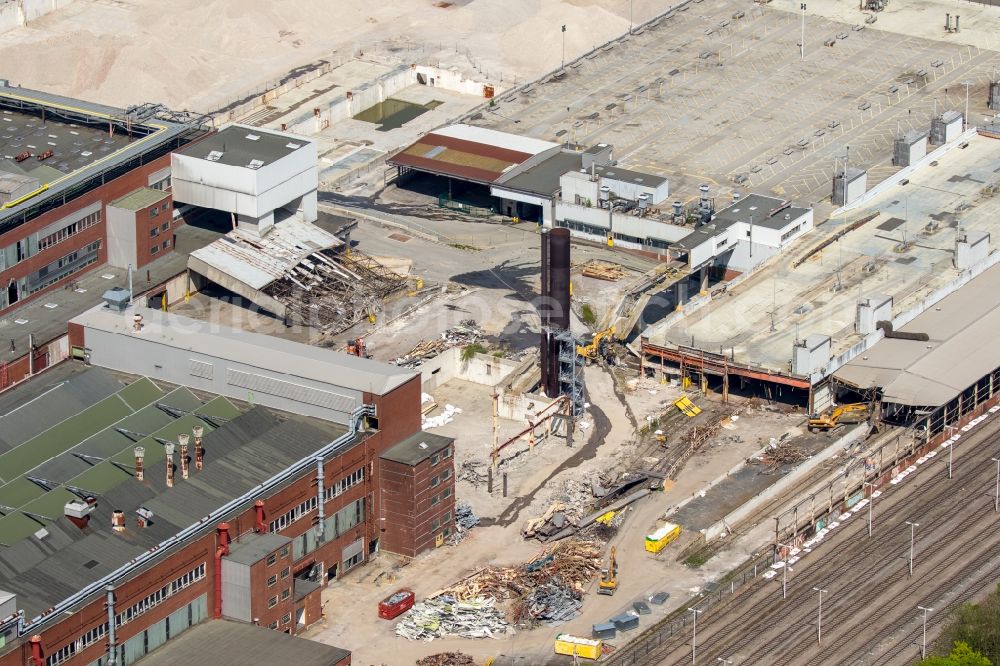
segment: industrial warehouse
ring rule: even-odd
[[[1000,403],[996,294],[1000,279],[1000,56],[994,35],[1000,7],[927,1],[919,6],[705,0],[658,3],[394,3],[277,15],[256,0],[218,0],[207,13],[179,5],[168,17],[152,0],[62,4],[38,21],[36,0],[0,5],[0,21],[19,19],[6,44],[13,83],[0,88],[0,553],[0,664],[120,666],[205,662],[459,666],[821,663],[897,666],[960,660],[1000,663],[1000,652],[973,619],[995,612],[1000,552]],[[220,33],[211,16],[239,17]]]
[[[107,304],[70,321],[71,340],[86,352],[89,368],[68,370],[67,379],[36,397],[18,401],[19,391],[33,391],[30,383],[4,396],[8,408],[3,419],[3,517],[0,521],[0,587],[4,604],[4,648],[0,663],[130,663],[207,618],[229,618],[294,634],[320,619],[319,590],[383,549],[415,556],[454,529],[454,495],[448,489],[453,482],[452,439],[420,432],[420,376],[391,365],[239,331],[198,332],[198,322],[152,310],[126,307],[110,298]]]

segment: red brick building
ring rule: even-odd
[[[208,131],[197,122],[167,120],[168,112],[150,105],[122,110],[4,85],[0,87],[0,312],[28,302],[68,281],[90,267],[110,262],[125,268],[130,263],[137,269],[172,248],[164,222],[172,223],[173,207],[168,195],[134,212],[137,218],[152,212],[159,230],[154,248],[148,219],[131,236],[109,231],[109,204],[151,189],[166,193],[170,188],[170,152],[204,135]],[[122,263],[124,257],[134,258],[133,262]]]
[[[224,618],[292,634],[320,618],[322,589],[360,566],[381,549],[412,556],[428,549],[454,529],[453,442],[420,430],[420,374],[372,361],[260,335],[215,329],[213,335],[201,335],[191,320],[150,310],[105,311],[74,319],[70,336],[91,354],[91,363],[122,372],[114,357],[149,368],[152,379],[133,373],[126,387],[98,366],[63,381],[61,366],[10,391],[5,400],[24,390],[28,403],[0,419],[0,466],[25,473],[0,487],[0,501],[12,509],[0,521],[0,617],[0,666],[36,664],[132,664],[209,618]],[[58,386],[36,398],[27,391],[49,375]],[[132,329],[133,312],[143,314],[141,331]],[[83,408],[66,415],[66,405]]]

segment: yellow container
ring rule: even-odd
[[[645,539],[645,548],[647,552],[658,553],[680,535],[680,526],[672,523],[666,523],[651,534],[647,535]]]
[[[602,654],[602,641],[577,637],[566,634],[558,634],[555,640],[555,653],[564,655],[575,656],[595,660],[599,659]]]

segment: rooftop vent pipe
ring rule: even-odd
[[[125,512],[120,510],[114,510],[112,516],[112,529],[117,532],[124,532],[126,519]]]
[[[64,515],[79,528],[83,529],[87,527],[90,519],[90,514],[96,509],[96,499],[89,496],[84,501],[78,500],[73,500],[64,504]]]
[[[136,313],[133,317],[133,328],[136,333],[140,332],[143,327],[142,321],[143,319],[142,315]]]
[[[265,521],[265,504],[263,500],[257,500],[254,505],[255,509],[256,522],[255,527],[255,532],[259,534],[263,534],[267,533],[267,525]]]
[[[218,545],[214,556],[215,572],[215,597],[214,618],[219,620],[222,616],[222,576],[221,571],[222,561],[222,557],[229,555],[229,525],[225,522],[220,522],[217,527],[217,531]]]
[[[190,435],[181,432],[178,437],[181,470],[182,474],[182,479],[189,479],[189,445]]]
[[[898,339],[927,342],[930,339],[928,333],[921,333],[894,331],[891,321],[878,321],[875,328],[882,330],[886,339]]]
[[[143,465],[144,455],[144,447],[134,447],[135,465],[135,477],[137,481],[143,481],[144,479]]]
[[[168,443],[164,445],[166,465],[166,483],[167,487],[173,487],[174,475],[174,460],[173,462],[174,447],[174,443]]]
[[[45,661],[42,646],[42,637],[36,634],[30,637],[29,641],[31,648],[31,656],[30,658],[32,666],[45,666]]]
[[[203,467],[204,450],[203,443],[204,426],[197,425],[192,428],[195,446],[195,467],[196,471],[201,471]]]

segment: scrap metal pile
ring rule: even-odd
[[[425,657],[416,661],[416,666],[476,666],[475,660],[469,655],[458,652],[446,652]]]
[[[468,534],[468,532],[479,524],[480,518],[473,511],[472,507],[467,502],[461,501],[456,503],[455,510],[455,514],[456,532],[449,537],[449,545],[456,545],[462,541]]]
[[[486,336],[484,332],[474,319],[463,320],[459,325],[446,330],[439,339],[422,341],[407,353],[391,361],[399,366],[409,368],[419,367],[424,361],[436,357],[445,350],[455,347],[462,347],[479,342]]]
[[[512,601],[508,618],[514,626],[532,626],[541,622],[556,622],[570,619],[578,612],[585,587],[601,569],[601,545],[593,541],[569,539],[544,549],[533,561],[519,566],[489,567],[478,571],[454,586],[445,590],[445,594],[460,600],[485,598],[500,601]]]
[[[262,291],[285,306],[288,320],[320,329],[326,334],[335,334],[347,329],[359,321],[380,311],[382,300],[405,286],[406,279],[371,258],[356,251],[347,253],[322,250],[310,254],[281,279],[268,284]]]
[[[417,603],[407,612],[396,626],[395,635],[412,640],[430,641],[445,636],[468,638],[501,638],[512,631],[502,611],[496,607],[496,601],[492,598],[478,597],[459,600],[447,593]]]

